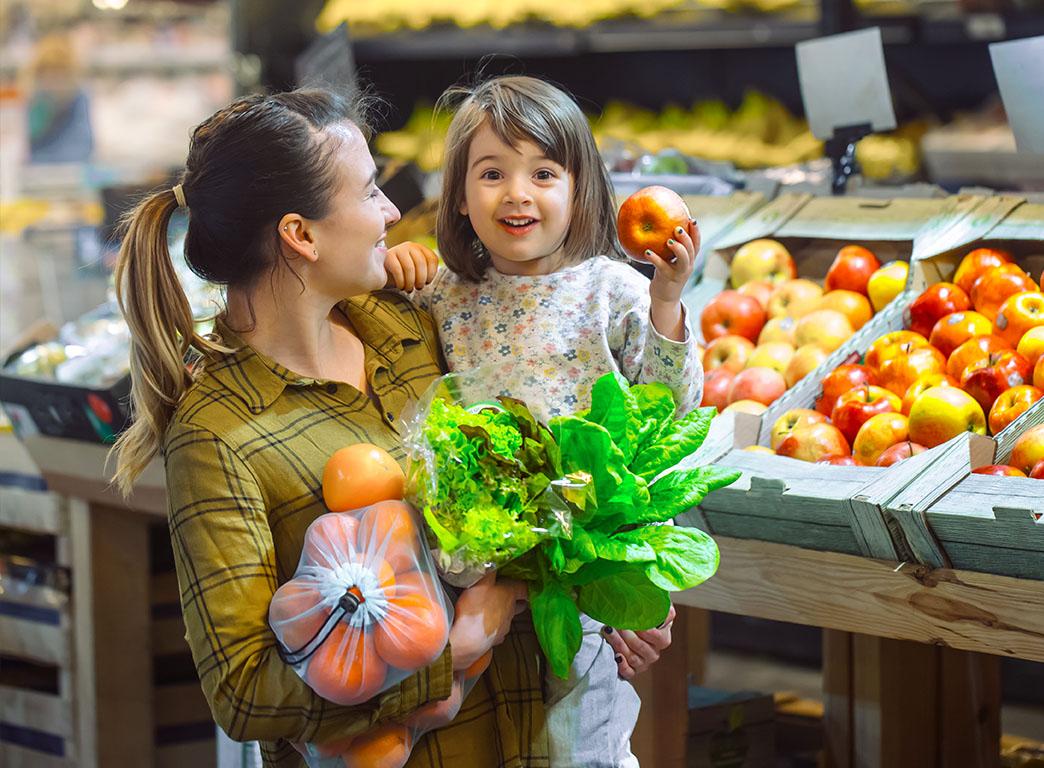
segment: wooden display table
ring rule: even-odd
[[[721,553],[721,569],[708,583],[674,597],[684,621],[680,640],[690,648],[672,649],[638,686],[652,690],[650,712],[636,741],[655,766],[678,766],[687,716],[682,691],[686,673],[699,672],[702,661],[693,662],[691,647],[706,648],[706,637],[699,635],[705,609],[824,628],[823,686],[826,766],[870,768],[909,765],[967,768],[998,765],[1000,730],[999,656],[1044,662],[1044,586],[1040,582],[962,571],[912,566],[764,542],[716,537]]]

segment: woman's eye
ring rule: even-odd
[[[369,195],[369,198],[373,198],[377,197],[381,194],[380,187],[374,186]]]

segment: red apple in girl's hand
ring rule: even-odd
[[[667,248],[667,240],[675,237],[675,229],[681,227],[687,230],[691,215],[683,199],[675,192],[665,187],[653,185],[640,189],[625,200],[617,214],[617,229],[619,241],[627,254],[636,261],[648,262],[644,251],[650,250],[668,261],[673,258],[673,253]],[[696,236],[694,247],[699,251],[699,234],[694,225]]]
[[[737,334],[753,341],[757,340],[766,319],[766,311],[754,297],[744,295],[734,290],[726,290],[714,297],[701,312],[701,329],[705,340],[710,341],[728,334]]]

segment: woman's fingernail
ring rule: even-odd
[[[679,226],[676,229],[677,234],[681,234],[684,232],[683,228]]]
[[[613,633],[614,630],[611,626],[605,625],[602,630],[605,635],[609,635]]]
[[[647,249],[645,251],[645,255],[648,256],[653,255],[653,253],[651,250]]]
[[[616,654],[614,658],[616,662],[616,663],[620,664],[623,660],[623,656],[619,654]]]

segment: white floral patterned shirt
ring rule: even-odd
[[[488,397],[506,393],[524,400],[537,416],[544,419],[588,407],[593,382],[609,371],[619,371],[631,383],[662,382],[673,391],[679,416],[700,404],[704,373],[686,311],[686,340],[678,343],[663,336],[653,326],[650,315],[649,280],[627,264],[600,255],[546,276],[507,276],[490,267],[482,283],[472,283],[443,268],[432,283],[413,297],[418,304],[433,315],[447,363],[451,371],[465,371],[485,366],[493,379]]]

